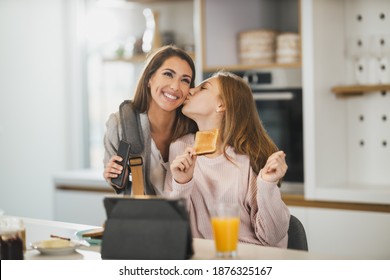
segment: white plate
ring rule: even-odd
[[[74,242],[69,242],[69,246],[65,247],[51,248],[49,248],[42,246],[42,242],[44,241],[39,241],[31,244],[31,246],[33,249],[37,249],[41,254],[54,255],[65,255],[74,253],[77,248],[81,246],[80,244],[72,243]]]

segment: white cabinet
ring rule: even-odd
[[[331,90],[334,86],[368,83],[374,90],[376,80],[371,77],[375,69],[370,66],[361,70],[371,78],[361,80],[358,72],[361,56],[371,62],[373,57],[379,55],[390,59],[390,53],[376,51],[375,43],[377,38],[389,38],[390,2],[385,0],[301,0],[302,29],[304,129],[305,195],[306,199],[390,204],[390,178],[389,174],[390,158],[390,90],[377,90],[360,96],[345,98],[336,97]],[[390,40],[385,39],[385,43],[390,48]],[[356,50],[360,45],[365,46],[363,50]],[[382,50],[386,47],[381,45]]]
[[[389,240],[390,232],[390,213],[383,213],[362,211],[340,210],[317,208],[293,207],[289,207],[291,213],[300,219],[305,228],[308,240],[309,251],[314,253],[339,257],[342,259],[390,259],[390,244]]]
[[[98,226],[102,226],[106,219],[106,215],[103,203],[104,197],[108,195],[107,193],[84,191],[57,190],[55,192],[54,204],[55,202],[54,213],[54,220],[58,221],[91,225]]]
[[[86,169],[82,170],[67,171],[55,174],[54,178],[54,220],[59,221],[83,224],[101,226],[106,219],[105,209],[103,204],[103,200],[105,196],[115,195],[114,191],[104,180],[100,170],[90,170]]]

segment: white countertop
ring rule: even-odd
[[[29,244],[32,242],[48,239],[51,234],[72,238],[77,231],[95,228],[97,226],[93,226],[36,219],[22,218],[26,227],[26,243]],[[328,256],[324,256],[302,251],[261,246],[249,244],[239,243],[238,248],[238,259],[252,260],[261,259],[275,260],[294,259],[304,260],[309,259],[338,259]],[[55,259],[92,260],[101,259],[100,252],[100,246],[92,245],[89,247],[82,246],[73,253],[68,255],[46,255],[40,254],[36,249],[28,249],[25,255],[25,259]],[[215,259],[215,252],[213,240],[197,239],[193,239],[194,254],[192,259],[197,260],[202,260]]]

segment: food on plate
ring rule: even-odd
[[[217,146],[217,142],[219,131],[218,129],[212,129],[214,130],[200,131],[196,132],[194,148],[197,155],[203,155],[213,153],[216,151]]]
[[[65,240],[56,238],[52,239],[44,240],[40,242],[39,241],[38,247],[46,249],[51,248],[62,248],[71,247],[72,245],[72,244],[69,240]]]
[[[82,237],[89,237],[97,239],[101,239],[103,235],[104,229],[105,228],[95,228],[97,229],[93,229],[83,232]]]

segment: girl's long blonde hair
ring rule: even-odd
[[[265,164],[269,156],[279,150],[267,133],[262,124],[255,105],[252,92],[249,86],[241,77],[229,72],[220,71],[212,75],[219,80],[220,93],[220,97],[226,109],[220,128],[220,139],[224,152],[228,145],[233,147],[237,153],[244,154],[249,156],[252,169],[258,174],[261,169]]]

